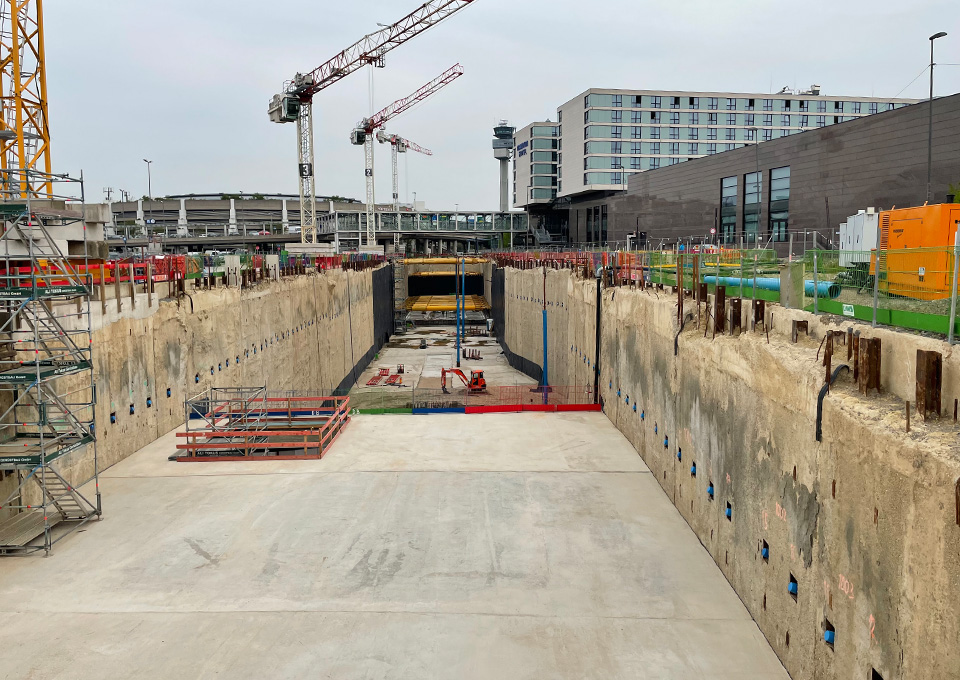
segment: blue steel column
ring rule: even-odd
[[[460,332],[460,292],[457,288],[459,273],[455,265],[455,291],[456,313],[455,329],[456,337],[456,365],[459,369],[461,365]]]

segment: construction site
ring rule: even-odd
[[[106,210],[87,202],[83,178],[52,172],[40,78],[28,78],[14,99],[22,114],[0,130],[4,165],[0,181],[0,611],[3,678],[628,678],[941,680],[960,677],[960,423],[960,357],[953,356],[960,271],[960,213],[948,206],[928,207],[955,246],[914,250],[893,243],[890,221],[880,217],[873,246],[783,259],[767,249],[539,251],[507,247],[506,235],[481,244],[472,229],[437,232],[422,249],[384,228],[373,195],[373,138],[392,146],[396,203],[397,151],[425,149],[382,130],[386,120],[461,74],[457,66],[410,98],[360,122],[350,140],[366,148],[367,201],[353,243],[324,243],[313,178],[313,97],[353,71],[382,66],[383,55],[474,1],[438,0],[367,36],[313,72],[296,75],[270,103],[271,120],[297,124],[302,240],[278,254],[226,255],[217,262],[183,253],[113,259],[105,242]],[[6,8],[4,38],[41,40],[40,2]],[[13,42],[9,54],[43,54]]]

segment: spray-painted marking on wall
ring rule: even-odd
[[[838,586],[841,591],[848,595],[848,599],[854,599],[854,586],[843,574],[839,574]]]
[[[870,634],[871,644],[875,643],[876,639],[875,636],[876,618],[871,614],[869,618],[870,630]]]
[[[787,521],[787,516],[786,509],[778,503],[776,505],[776,516],[780,519],[785,522]]]

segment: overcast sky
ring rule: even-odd
[[[435,151],[433,158],[411,153],[401,161],[401,200],[408,190],[433,209],[494,210],[498,203],[498,168],[491,151],[492,126],[502,117],[519,127],[538,119],[555,119],[557,106],[591,87],[762,92],[820,84],[824,94],[925,97],[929,83],[923,71],[929,60],[929,35],[943,29],[951,35],[937,41],[937,62],[960,64],[960,20],[956,0],[809,0],[800,3],[751,0],[684,0],[649,2],[634,0],[476,0],[471,6],[387,56],[387,68],[375,72],[375,101],[378,109],[418,88],[459,61],[466,74],[425,103],[392,122],[387,128]],[[295,126],[269,123],[267,101],[294,73],[310,71],[373,29],[376,22],[391,23],[416,7],[416,0],[366,0],[362,3],[324,0],[162,0],[94,0],[73,3],[62,0],[45,4],[46,44],[54,171],[85,174],[88,200],[103,199],[103,188],[125,189],[138,196],[148,192],[144,157],[153,160],[153,195],[228,192],[297,193]],[[362,71],[322,92],[315,101],[317,193],[364,198],[363,152],[348,143],[349,130],[368,112],[368,76]],[[391,190],[389,149],[377,145],[377,199],[388,203]],[[937,95],[960,92],[960,66],[937,69]]]

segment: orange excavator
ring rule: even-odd
[[[448,373],[455,375],[460,378],[467,388],[469,394],[477,394],[486,393],[487,384],[482,370],[471,370],[471,377],[468,379],[462,370],[454,368],[452,369],[442,369],[441,376],[441,386],[444,393],[448,393],[446,383],[446,377]]]

